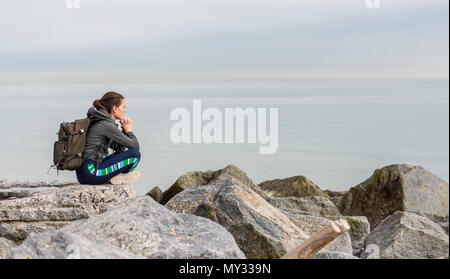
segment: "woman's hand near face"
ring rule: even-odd
[[[133,123],[131,119],[129,118],[124,118],[120,120],[121,126],[125,133],[131,132],[132,130],[132,123]]]

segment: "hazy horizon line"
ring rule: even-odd
[[[325,73],[285,72],[253,72],[243,71],[239,72],[235,71],[207,72],[135,72],[131,71],[104,73],[90,73],[81,71],[53,72],[45,72],[41,71],[31,72],[19,72],[9,71],[7,72],[0,72],[0,85],[21,84],[64,83],[62,84],[79,83],[87,84],[96,83],[153,83],[176,82],[279,82],[312,81],[344,81],[366,82],[387,81],[412,82],[416,81],[445,82],[449,82],[449,75],[410,74],[376,73],[347,72],[343,73],[329,72]]]

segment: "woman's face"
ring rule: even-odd
[[[113,107],[114,114],[114,118],[117,120],[118,119],[120,120],[124,118],[124,114],[126,113],[126,104],[124,98],[123,100],[122,98],[121,103],[118,107],[116,106]]]

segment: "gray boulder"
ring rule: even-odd
[[[8,259],[12,253],[17,247],[17,245],[13,242],[5,238],[1,237],[0,238],[0,259]]]
[[[71,233],[56,231],[48,231],[37,234],[31,233],[26,239],[14,252],[12,258],[17,259],[125,259],[140,258],[136,256],[106,243],[95,242],[81,236]]]
[[[365,247],[365,240],[370,232],[370,224],[365,216],[325,216],[325,218],[332,220],[345,219],[350,226],[350,230],[348,232],[350,236],[352,244],[353,254],[358,256],[364,251]]]
[[[49,180],[33,181],[25,180],[5,179],[0,179],[0,189],[8,189],[18,187],[36,188],[49,187],[56,187],[67,186],[72,184],[74,183],[67,182],[63,182],[56,180]]]
[[[301,229],[308,234],[311,235],[315,233],[333,221],[321,217],[304,215],[300,215],[292,214],[288,212],[282,211],[283,213]],[[333,251],[337,251],[345,253],[352,254],[353,253],[352,242],[349,232],[345,232],[323,248],[323,250]]]
[[[151,258],[184,258],[195,259],[222,258],[226,259],[233,258],[246,258],[231,235],[223,227],[207,219],[188,214],[176,214],[147,196],[140,196],[125,201],[115,208],[100,215],[77,221],[63,227],[60,231],[78,234],[92,241],[107,243],[140,257]]]
[[[335,251],[321,251],[312,257],[312,259],[359,259],[359,258],[354,256],[351,254],[343,252]]]
[[[136,195],[132,185],[113,185],[109,184],[99,185],[90,185],[70,184],[61,186],[51,185],[47,187],[41,185],[38,187],[29,187],[26,185],[14,185],[2,186],[0,190],[7,198],[0,199],[0,237],[4,237],[15,241],[25,239],[30,232],[38,233],[43,231],[61,228],[66,225],[75,220],[86,218],[102,213],[116,206],[124,200]]]
[[[213,186],[203,186],[187,189],[173,197],[166,205],[170,209],[176,212],[185,212],[208,218],[225,227],[234,237],[238,245],[248,258],[278,258],[297,246],[310,236],[297,226],[286,216],[251,189],[242,184],[238,179],[230,178],[223,181],[221,184]]]
[[[397,211],[418,211],[434,215],[445,216],[449,216],[449,187],[448,183],[429,172],[420,166],[413,166],[405,164],[393,165],[378,169],[374,173],[370,178],[349,190],[341,199],[338,204],[338,208],[342,215],[361,216],[365,216],[368,218],[371,228],[375,228],[383,219]]]
[[[292,213],[292,214],[309,215],[321,217],[328,216],[339,216],[341,215],[339,211],[335,205],[331,201],[325,197],[315,196],[310,197],[288,197],[284,198],[280,197],[267,197],[266,199],[270,204],[279,209],[285,211]]]
[[[337,205],[342,198],[346,193],[348,191],[338,191],[324,190],[323,192],[327,194],[330,201],[334,203],[333,204]]]
[[[247,174],[234,165],[230,164],[224,168],[216,171],[209,170],[204,172],[200,171],[191,171],[180,177],[176,181],[170,188],[163,193],[163,198],[161,203],[166,204],[172,197],[186,189],[197,186],[213,185],[217,185],[221,183],[226,179],[230,178],[234,178],[238,180],[245,185],[262,196],[265,196],[265,193],[258,187],[253,182],[247,175]]]
[[[292,177],[261,182],[258,186],[263,190],[270,193],[269,196],[282,197],[298,197],[315,196],[328,197],[328,195],[324,192],[316,185],[314,183],[304,176],[294,176]]]
[[[145,195],[152,197],[156,202],[161,203],[163,198],[163,192],[160,188],[156,186],[150,191]]]
[[[445,231],[448,236],[449,233],[449,216],[441,216],[427,213],[423,212],[411,212],[427,218],[436,223]]]
[[[380,258],[404,258],[415,259],[448,257],[449,253],[449,238],[439,225],[426,218],[413,213],[398,211],[384,219],[366,238],[366,245],[375,244],[380,248]]]
[[[288,197],[284,198],[280,197],[266,197],[266,199],[269,203],[283,212],[295,223],[302,229],[310,234],[313,230],[307,228],[320,228],[332,220],[337,220],[341,218],[346,219],[350,226],[351,227],[348,233],[351,239],[353,253],[356,255],[360,254],[364,249],[364,243],[365,237],[370,233],[370,226],[366,217],[362,216],[342,216],[335,205],[328,198],[317,196],[311,197]],[[340,237],[342,240],[347,237],[347,233]],[[313,216],[318,217],[315,222]],[[334,250],[336,249],[327,248],[327,250]],[[324,221],[323,218],[327,219],[329,221]],[[308,224],[307,218],[311,223]],[[348,248],[345,252],[349,253]],[[306,217],[308,215],[311,217]]]
[[[379,259],[380,257],[380,250],[378,246],[374,244],[369,244],[366,248],[364,252],[361,254],[361,258],[366,259]]]

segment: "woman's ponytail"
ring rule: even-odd
[[[102,104],[100,99],[96,99],[95,101],[94,99],[93,105],[95,108],[100,109],[105,109],[103,110],[107,111],[106,107],[103,105]]]
[[[92,106],[98,109],[102,109],[108,112],[110,114],[113,106],[117,106],[117,107],[121,104],[121,100],[125,98],[120,94],[116,92],[110,91],[103,95],[103,98],[94,100]]]

